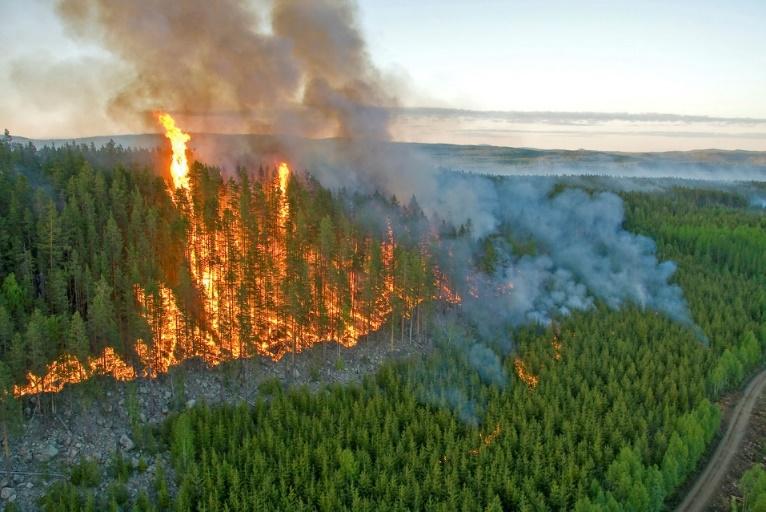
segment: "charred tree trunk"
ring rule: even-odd
[[[391,326],[390,335],[390,348],[392,352],[394,349],[394,328],[395,322],[393,312],[390,321]]]
[[[413,338],[413,328],[415,311],[410,312],[409,332],[409,343],[412,344]]]

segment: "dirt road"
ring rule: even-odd
[[[730,464],[732,459],[739,449],[746,432],[751,415],[760,395],[766,387],[766,370],[763,370],[753,378],[736,407],[725,433],[703,472],[698,476],[697,480],[683,501],[675,511],[680,512],[692,512],[703,511],[718,490]]]

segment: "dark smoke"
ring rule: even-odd
[[[285,131],[302,135],[331,135],[358,138],[388,138],[388,116],[383,109],[370,109],[365,106],[394,106],[395,101],[380,73],[371,63],[356,20],[355,3],[342,0],[276,0],[271,4],[270,31],[264,30],[262,21],[250,3],[240,0],[187,0],[183,2],[160,0],[137,0],[126,2],[106,0],[58,0],[57,12],[75,36],[99,42],[132,69],[133,77],[111,95],[108,113],[121,120],[134,121],[138,118],[153,127],[149,114],[160,109],[176,112],[194,112],[212,116],[220,112],[237,112],[249,121],[250,127],[263,131]]]

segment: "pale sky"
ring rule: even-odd
[[[401,140],[617,150],[657,150],[711,148],[766,150],[766,0],[587,1],[443,0],[359,0],[361,22],[374,63],[408,86],[402,100],[406,107],[440,107],[449,109],[438,116],[408,115],[396,122],[395,136]],[[0,0],[0,124],[20,135],[35,137],[65,137],[122,131],[120,126],[98,111],[82,116],[83,103],[60,104],[67,95],[66,75],[56,78],[48,56],[62,62],[87,56],[97,62],[110,59],[104,51],[67,38],[53,12],[51,0]],[[39,60],[48,77],[38,90],[18,90],[9,75],[16,59]],[[576,114],[580,113],[677,114],[671,118],[610,117],[602,120]],[[463,115],[453,110],[544,112],[551,115]],[[97,89],[101,78],[96,70],[90,84]]]
[[[373,54],[384,67],[397,66],[407,72],[418,87],[452,106],[489,110],[648,112],[766,118],[766,0],[735,0],[714,2],[709,0],[641,1],[521,1],[387,0],[361,0],[363,22]]]

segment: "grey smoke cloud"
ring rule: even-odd
[[[461,202],[462,214],[470,218],[493,218],[494,222],[477,223],[474,227],[473,237],[480,238],[508,230],[516,240],[532,240],[535,246],[535,254],[518,254],[502,240],[493,243],[499,257],[496,273],[490,276],[475,273],[461,292],[467,299],[464,306],[483,319],[481,323],[492,325],[498,318],[516,325],[527,323],[547,324],[553,318],[593,307],[596,298],[615,310],[630,302],[642,308],[661,312],[673,319],[688,325],[692,323],[682,290],[670,282],[676,268],[674,262],[658,262],[655,243],[649,238],[631,233],[623,228],[624,214],[622,200],[612,192],[590,194],[580,189],[568,188],[552,196],[555,180],[543,177],[505,178],[453,174],[446,182],[453,193],[478,188],[483,191],[479,201]],[[454,245],[449,248],[453,266],[467,267],[471,250],[459,250]],[[488,295],[473,300],[470,286]]]
[[[495,385],[501,388],[505,388],[507,381],[507,377],[497,354],[484,344],[480,343],[474,343],[469,350],[468,357],[470,364],[479,374],[482,380],[486,383]]]
[[[431,226],[457,226],[470,223],[470,231],[464,235],[443,235],[434,249],[440,268],[454,279],[453,284],[463,299],[455,318],[448,316],[440,337],[447,340],[438,368],[415,372],[414,380],[422,385],[420,398],[435,405],[449,407],[471,424],[478,423],[483,407],[482,392],[462,376],[469,369],[483,384],[504,387],[511,382],[502,362],[511,349],[510,335],[514,326],[534,324],[546,326],[577,311],[591,310],[599,302],[614,310],[629,305],[664,314],[673,320],[694,329],[704,343],[704,337],[694,325],[681,289],[671,281],[676,268],[674,262],[657,260],[655,243],[647,237],[629,232],[623,226],[625,218],[622,200],[612,192],[590,193],[572,186],[559,190],[560,179],[553,177],[495,177],[421,169],[418,185],[430,188],[412,190],[424,212],[430,212]],[[397,219],[395,211],[388,211],[371,201],[360,209],[374,214],[362,221],[375,226],[375,219],[393,217],[398,234],[420,230],[408,225],[406,219]],[[486,238],[490,240],[498,258],[492,274],[477,270],[476,257]]]
[[[421,401],[450,409],[464,422],[471,425],[478,425],[483,414],[485,399],[483,387],[493,386],[503,390],[508,386],[509,382],[502,360],[510,348],[510,341],[506,338],[494,341],[477,338],[463,319],[452,313],[438,316],[436,328],[440,332],[438,349],[441,357],[430,359],[409,367],[407,375]]]
[[[355,3],[347,0],[275,0],[269,3],[270,13],[263,20],[250,2],[236,0],[167,2],[163,0],[139,0],[128,2],[114,2],[106,0],[57,0],[56,10],[73,36],[99,43],[131,68],[132,78],[110,92],[108,111],[115,118],[150,123],[150,114],[155,110],[192,111],[205,115],[231,111],[238,112],[259,131],[298,131],[301,135],[331,134],[355,138],[387,137],[387,115],[360,107],[364,105],[392,106],[396,103],[382,76],[371,62],[358,26]]]
[[[655,254],[655,244],[650,238],[630,233],[623,228],[624,214],[621,198],[607,191],[591,195],[582,190],[568,189],[550,198],[550,185],[536,185],[532,182],[503,187],[500,193],[504,203],[501,210],[504,220],[524,235],[530,235],[550,257],[552,271],[564,270],[569,275],[557,277],[559,282],[569,283],[574,281],[585,285],[594,295],[612,308],[618,308],[627,302],[633,302],[643,308],[664,312],[674,320],[689,323],[690,318],[680,287],[668,283],[676,268],[672,262],[659,262]],[[580,288],[561,285],[561,297],[572,297],[572,302],[560,302],[563,308],[583,309],[589,305],[574,292]]]

